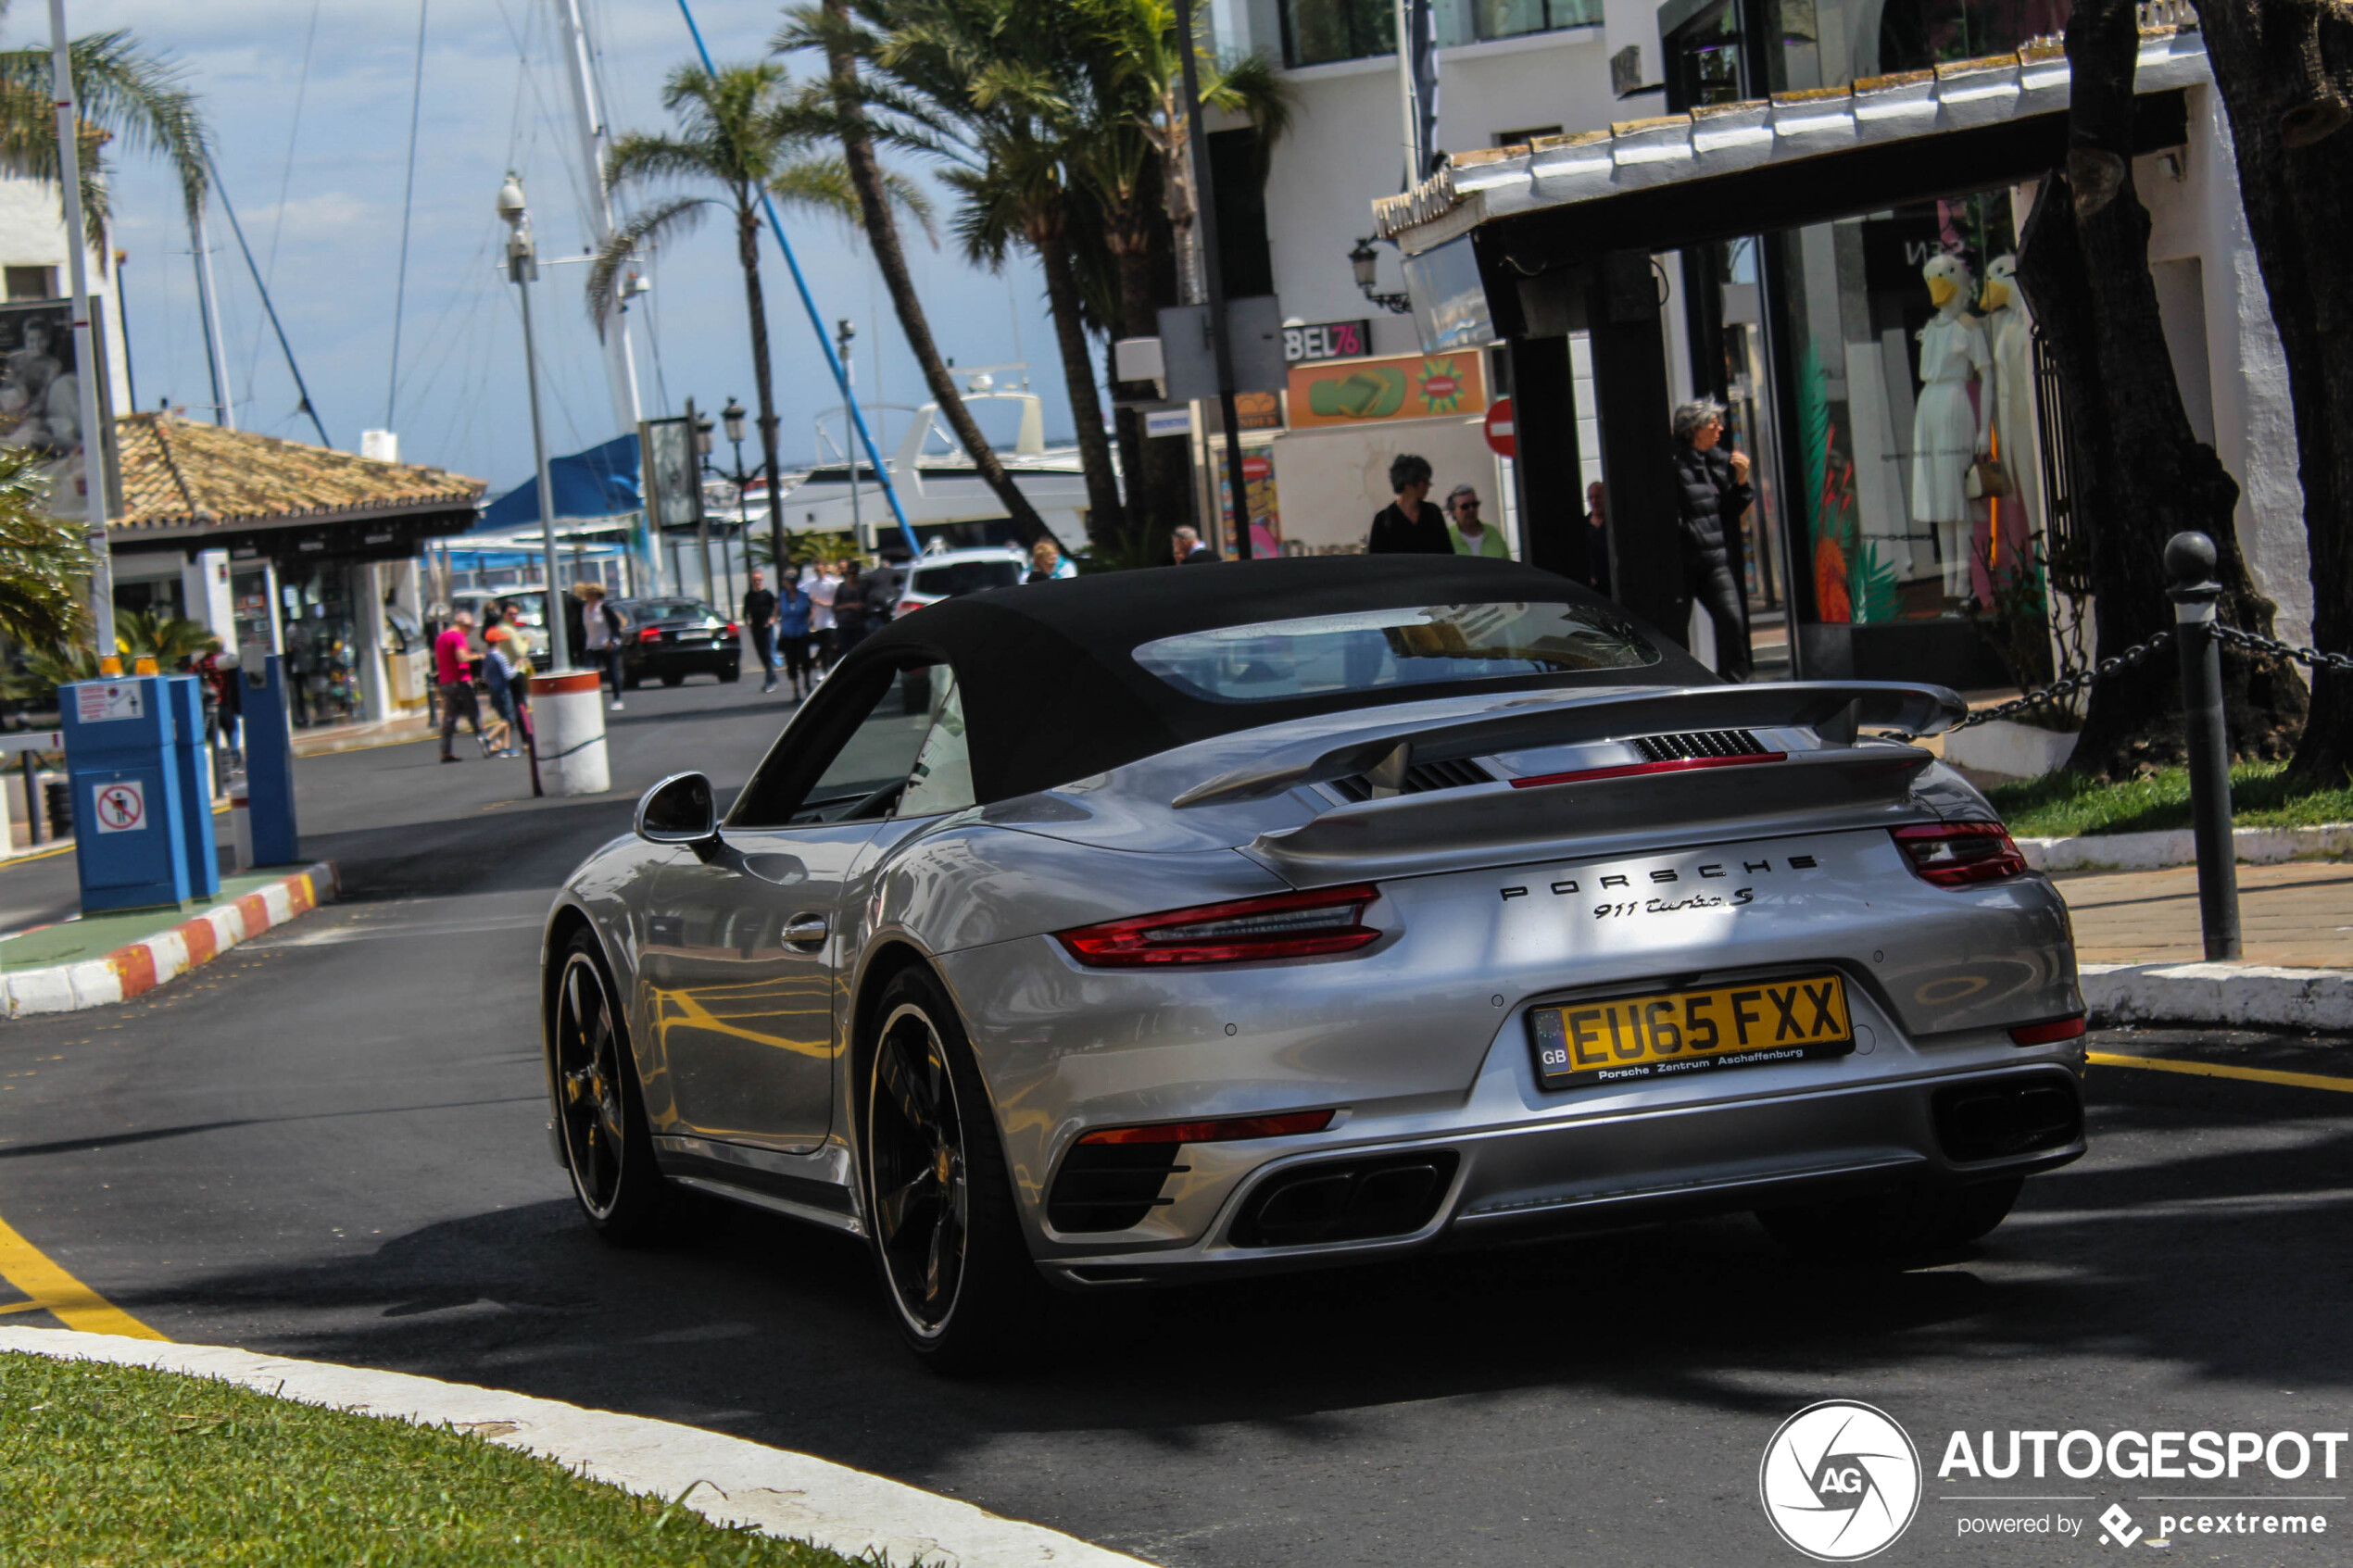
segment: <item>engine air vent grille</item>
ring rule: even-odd
[[[1166,1176],[1188,1168],[1176,1163],[1182,1146],[1174,1142],[1144,1144],[1077,1144],[1064,1160],[1049,1196],[1048,1223],[1056,1230],[1069,1235],[1128,1230],[1141,1223],[1152,1210],[1170,1201],[1159,1196]]]
[[[1646,761],[1662,761],[1708,758],[1766,755],[1769,751],[1747,730],[1718,730],[1641,736],[1631,742]]]
[[[1476,760],[1462,759],[1413,763],[1408,769],[1402,793],[1412,794],[1457,788],[1494,782],[1494,776]],[[1371,787],[1364,775],[1354,775],[1333,781],[1333,787],[1353,803],[1371,798]]]

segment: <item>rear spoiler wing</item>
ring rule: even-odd
[[[1395,721],[1296,744],[1183,791],[1170,802],[1175,809],[1260,799],[1302,785],[1353,776],[1385,765],[1400,777],[1411,762],[1445,760],[1514,750],[1674,732],[1826,724],[1854,708],[1857,724],[1894,728],[1915,736],[1942,733],[1967,718],[1968,707],[1957,694],[1943,686],[1878,682],[1785,682],[1679,688],[1534,694],[1472,717],[1421,728]]]

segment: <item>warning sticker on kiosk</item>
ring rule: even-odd
[[[144,717],[144,688],[135,682],[116,683],[88,682],[74,685],[78,721],[84,723]]]
[[[144,830],[148,826],[144,796],[144,784],[137,781],[122,781],[94,785],[94,816],[98,833],[105,834]]]

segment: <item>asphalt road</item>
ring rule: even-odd
[[[2353,1373],[2353,1094],[2112,1067],[2092,1072],[2093,1156],[2032,1185],[2018,1214],[1981,1248],[1904,1273],[1839,1272],[1793,1262],[1743,1218],[1473,1258],[1069,1304],[1036,1365],[974,1384],[937,1381],[904,1358],[859,1245],[761,1215],[716,1211],[663,1250],[611,1250],[584,1231],[547,1149],[533,1005],[536,927],[554,884],[588,847],[625,827],[635,791],[684,765],[738,784],[786,711],[754,685],[637,693],[611,728],[616,792],[590,801],[521,801],[517,763],[435,764],[430,744],[321,758],[297,765],[308,850],[343,864],[347,897],[132,1004],[0,1031],[0,1218],[119,1306],[172,1337],[425,1373],[689,1422],[845,1461],[1175,1565],[1798,1563],[1767,1529],[1755,1498],[1759,1455],[1784,1417],[1826,1397],[1869,1399],[1904,1422],[1931,1469],[1954,1429],[2347,1430]],[[1884,1562],[2052,1562],[2100,1552],[2095,1524],[2075,1540],[1962,1537],[1962,1486],[1930,1478],[1919,1518]],[[2353,1042],[2145,1033],[2105,1036],[2095,1048],[2353,1078]],[[2352,1560],[2353,1508],[2327,1499],[2331,1537],[2177,1541],[2203,1561],[2319,1562]],[[2097,1499],[2032,1506],[2088,1516],[2150,1484],[2020,1486]],[[2235,1491],[2339,1498],[2353,1482],[2262,1478]],[[36,866],[0,872],[0,909],[29,898]]]

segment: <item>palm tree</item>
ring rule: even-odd
[[[677,134],[629,133],[615,140],[604,175],[610,190],[670,183],[718,185],[724,196],[675,195],[635,213],[597,255],[586,286],[591,311],[601,331],[613,310],[619,271],[637,251],[692,227],[717,207],[732,216],[744,282],[770,513],[772,557],[786,553],[772,360],[759,267],[761,196],[849,219],[858,212],[858,199],[841,160],[804,156],[812,139],[795,118],[784,69],[771,62],[720,67],[715,75],[690,64],[673,70],[665,86],[663,103],[680,120]],[[927,209],[919,192],[885,176],[884,197],[927,221]]]
[[[179,64],[144,49],[128,31],[111,31],[69,41],[69,68],[82,131],[78,157],[87,239],[102,255],[109,207],[101,151],[112,140],[132,153],[157,153],[172,165],[191,209],[203,201],[208,187],[208,134]],[[59,174],[51,54],[44,46],[0,50],[0,164],[54,184]]]
[[[829,66],[825,90],[804,100],[810,124],[823,126],[841,142],[868,243],[900,324],[937,407],[1026,543],[1051,536],[1037,510],[1004,467],[967,409],[937,346],[910,273],[875,151],[876,133],[867,110],[873,95],[861,69],[874,60],[883,40],[868,17],[853,15],[852,0],[822,0],[792,9],[771,46],[782,54],[812,48],[823,51]],[[869,12],[887,5],[888,0],[856,0],[861,9]]]
[[[30,650],[42,651],[71,645],[87,633],[88,618],[85,598],[90,561],[82,542],[82,522],[51,516],[47,484],[37,470],[44,459],[28,448],[0,451],[0,633]]]
[[[1056,20],[1038,0],[882,0],[891,27],[874,62],[894,140],[948,161],[945,180],[965,198],[956,226],[967,257],[1000,270],[1013,244],[1026,245],[1040,262],[1088,494],[1088,533],[1098,546],[1124,537],[1123,508],[1087,341],[1089,312],[1074,255],[1073,230],[1091,217],[1091,202],[1074,184],[1072,168],[1098,114],[1084,57],[1057,37]]]

